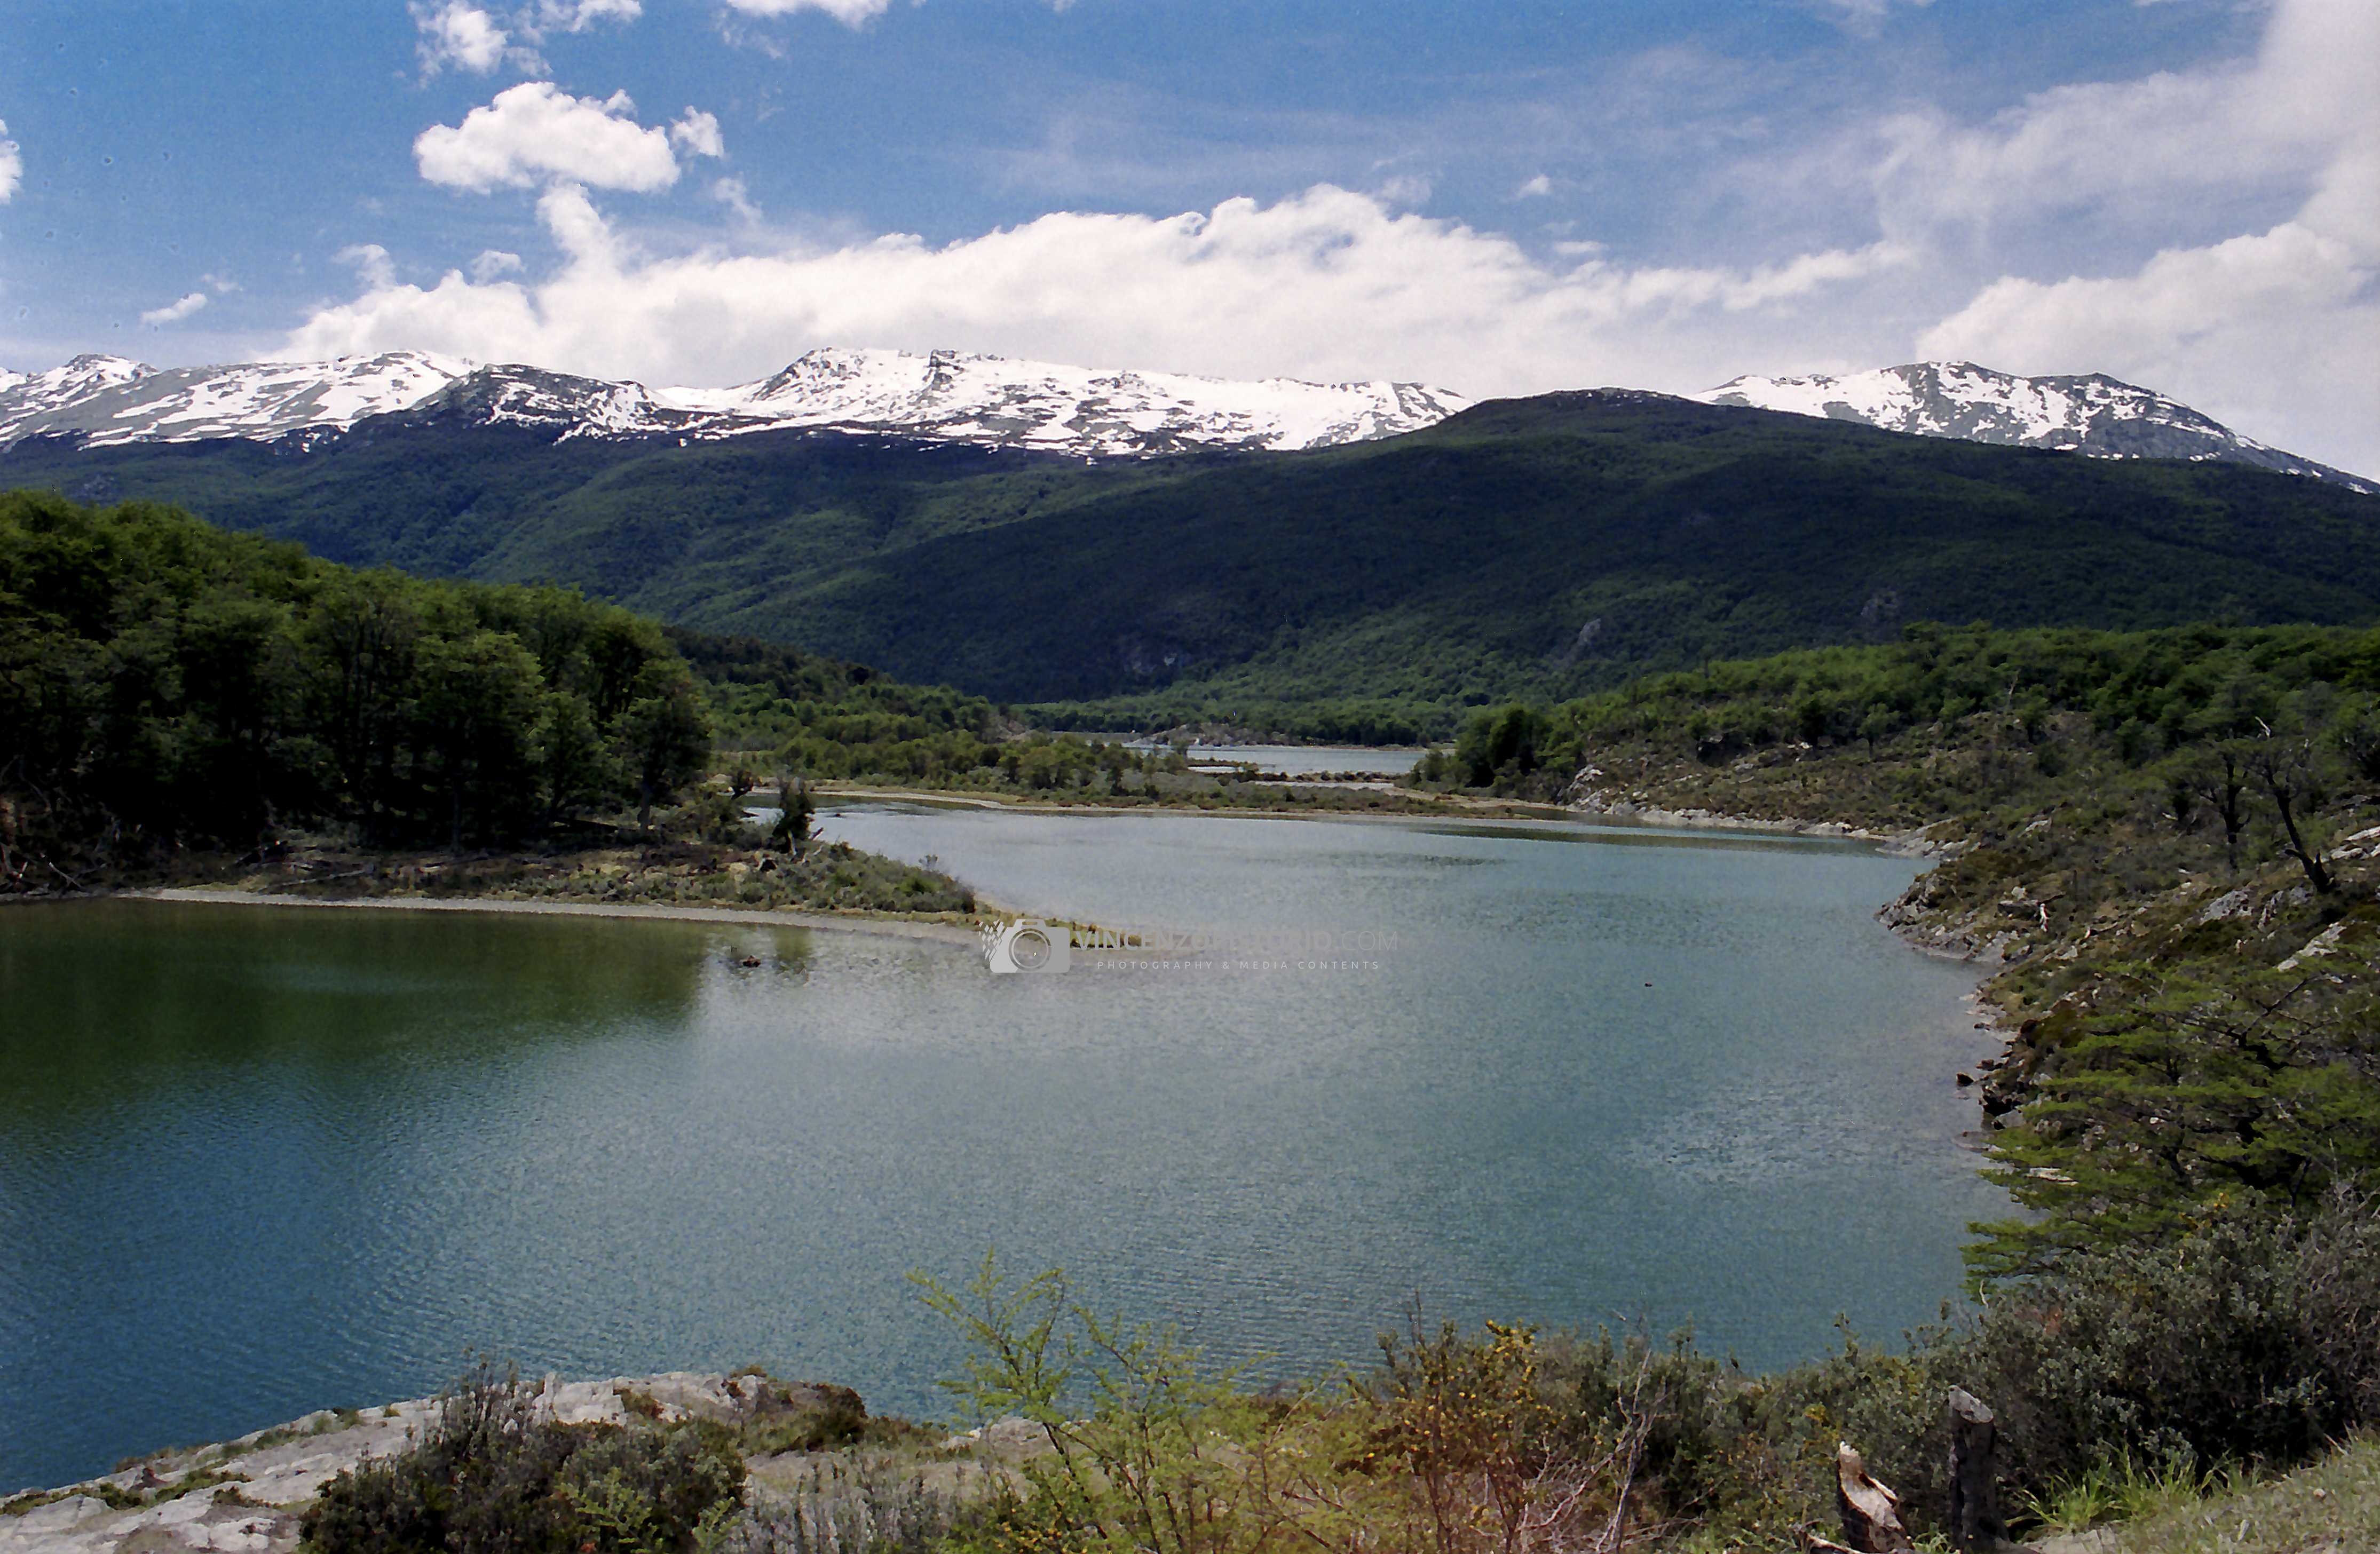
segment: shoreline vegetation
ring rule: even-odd
[[[1371,1365],[1262,1390],[1207,1363],[1171,1329],[1120,1323],[1075,1302],[1062,1274],[1012,1275],[990,1257],[960,1285],[915,1275],[924,1302],[966,1342],[969,1358],[946,1381],[959,1424],[872,1415],[858,1393],[832,1383],[780,1380],[764,1367],[584,1381],[530,1380],[486,1361],[435,1398],[319,1412],[220,1443],[128,1456],[109,1475],[0,1498],[0,1550],[489,1550],[530,1548],[627,1554],[682,1548],[754,1554],[1250,1554],[1275,1548],[1463,1554],[1831,1548],[1834,1526],[1877,1532],[1872,1549],[2007,1548],[2011,1532],[2050,1554],[2204,1554],[2358,1548],[2380,1524],[2380,1436],[2322,1430],[2313,1402],[2242,1393],[2270,1359],[2227,1329],[2252,1315],[2318,1346],[2309,1358],[2368,1394],[2380,1359],[2323,1323],[2372,1311],[2380,1232],[2372,1200],[2338,1201],[2276,1244],[2238,1220],[2192,1237],[2147,1284],[2100,1288],[2070,1270],[2054,1308],[2081,1330],[2044,1344],[2040,1306],[2017,1305],[1916,1335],[1904,1355],[1845,1344],[1826,1359],[1756,1378],[1694,1350],[1687,1335],[1545,1333],[1490,1322],[1475,1336],[1410,1315]],[[2007,1494],[1963,1500],[1950,1439],[1975,1411],[1967,1384],[1992,1386],[2003,1401],[1984,1460],[2013,1471]],[[2186,1418],[2276,1449],[2208,1459],[2174,1441],[2153,1452],[2154,1428]],[[1897,1492],[1879,1486],[1837,1438],[1855,1437],[1908,1463]],[[2128,1439],[2111,1458],[2089,1449],[2110,1430]]]
[[[152,889],[170,898],[633,914],[962,936],[992,908],[954,879],[808,836],[821,798],[944,802],[1050,811],[1503,820],[1562,818],[1863,838],[1937,860],[1880,918],[1914,945],[1973,962],[2008,1046],[1974,1077],[1989,1164],[2022,1212],[1974,1230],[1967,1305],[1888,1350],[1864,1343],[1760,1377],[1672,1337],[1408,1327],[1370,1370],[1282,1391],[1216,1372],[1177,1336],[1082,1310],[1055,1273],[926,1290],[974,1351],[955,1391],[976,1414],[1021,1420],[1046,1449],[941,1507],[888,1481],[852,1489],[849,1524],[637,1521],[660,1501],[618,1498],[661,1451],[700,1481],[701,1435],[553,1437],[543,1471],[596,1550],[696,1547],[809,1554],[1240,1554],[1291,1548],[1466,1554],[1793,1546],[1833,1525],[1836,1497],[1868,1498],[1835,1451],[1855,1441],[1907,1535],[1949,1537],[1974,1503],[1949,1471],[1952,1388],[1996,1411],[2008,1517],[2046,1528],[2167,1504],[2319,1460],[2368,1465],[2380,1414],[2380,630],[2206,625],[2133,633],[1909,625],[1894,642],[1709,664],[1554,706],[1480,707],[1402,780],[1293,782],[1250,769],[1196,771],[1185,751],[1025,728],[1013,709],[770,645],[674,631],[559,590],[443,584],[342,568],[157,507],[91,510],[21,493],[0,504],[0,891],[20,900]],[[377,1504],[315,1544],[328,1554],[404,1548]],[[480,1380],[481,1410],[527,1407]]]

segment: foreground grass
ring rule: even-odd
[[[2098,1554],[2342,1554],[2380,1548],[2380,1439],[2367,1438],[2350,1443],[2321,1461],[2285,1475],[2204,1496],[2168,1489],[2143,1503],[2131,1519],[2083,1539],[2058,1537],[2039,1540],[2052,1551],[2087,1548]]]

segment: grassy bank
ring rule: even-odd
[[[2076,1520],[2101,1529],[2095,1537],[2071,1536],[2074,1527],[2061,1523],[2052,1554],[2312,1554],[2380,1548],[2380,1441],[2366,1437],[2306,1467],[2259,1481],[2206,1483],[2138,1478],[2115,1482],[2105,1495],[2078,1495],[2076,1510],[2105,1512],[2103,1516]]]

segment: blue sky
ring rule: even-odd
[[[1692,390],[1742,372],[1838,370],[1950,355],[2024,371],[2107,370],[2176,395],[2263,439],[2352,467],[2379,469],[2380,9],[2366,0],[1771,0],[1439,5],[1003,0],[15,0],[0,65],[0,365],[33,369],[95,348],[165,364],[407,347],[687,384],[748,380],[815,345],[950,346],[1086,363],[1250,375],[1419,378],[1478,395],[1607,382]]]

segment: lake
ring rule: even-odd
[[[1872,920],[1920,866],[1854,844],[1568,825],[1280,820],[1142,813],[1042,815],[892,806],[830,810],[825,833],[950,869],[1003,904],[1255,946],[1236,955],[996,978],[956,946],[783,928],[110,901],[0,908],[0,1488],[103,1471],[124,1453],[233,1435],[310,1410],[429,1393],[480,1350],[578,1377],[768,1363],[781,1373],[848,1382],[878,1408],[934,1414],[955,1354],[904,1275],[964,1273],[990,1245],[1021,1269],[1062,1263],[1100,1306],[1182,1325],[1214,1354],[1308,1375],[1354,1360],[1415,1294],[1434,1315],[1576,1324],[1694,1321],[1704,1342],[1765,1366],[1821,1353],[1839,1311],[1876,1339],[1929,1317],[1958,1287],[1963,1223],[2004,1209],[1956,1138],[1975,1121],[1952,1075],[1988,1049],[1962,1001],[1974,972],[1915,954]],[[1325,933],[1348,954],[1269,953]]]
[[[1194,767],[1248,764],[1264,772],[1295,776],[1354,774],[1368,776],[1400,776],[1411,771],[1427,752],[1422,747],[1331,746],[1196,743],[1184,746],[1184,752]],[[1086,741],[1119,744],[1136,753],[1172,753],[1172,743],[1132,733],[1087,731],[1072,735]]]
[[[1187,759],[1196,767],[1221,764],[1250,764],[1263,771],[1293,776],[1348,774],[1400,776],[1413,770],[1426,752],[1420,747],[1337,747],[1200,744],[1186,748]],[[1131,747],[1137,749],[1171,750],[1172,747],[1134,740]]]

